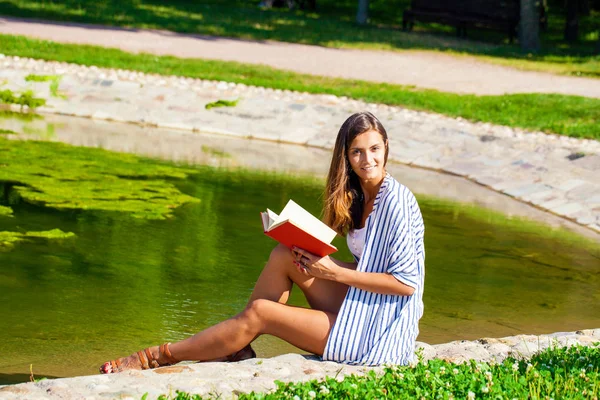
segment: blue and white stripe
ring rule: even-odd
[[[366,221],[367,232],[364,250],[357,267],[358,271],[368,272],[389,273],[405,284],[416,289],[412,296],[387,295],[370,292],[350,286],[329,337],[324,352],[323,359],[350,364],[371,365],[390,364],[407,364],[413,360],[414,356],[415,341],[419,332],[418,322],[424,312],[422,299],[424,280],[424,225],[419,207],[413,194],[388,174],[384,179],[374,202],[373,210]]]

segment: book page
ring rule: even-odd
[[[336,235],[336,232],[296,203],[290,199],[279,216],[275,223],[276,224],[280,223],[286,220],[290,220],[299,227],[325,243],[330,243]]]
[[[273,224],[278,218],[278,215],[269,209],[267,208],[266,212],[261,212],[261,215],[263,226],[264,231],[268,231]]]

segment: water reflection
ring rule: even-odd
[[[199,174],[179,183],[180,190],[201,200],[177,209],[173,219],[162,221],[139,220],[120,213],[77,211],[58,212],[25,204],[13,206],[15,218],[0,218],[0,230],[37,231],[57,228],[78,234],[76,240],[60,242],[36,242],[19,244],[12,252],[0,253],[0,301],[3,305],[0,321],[0,341],[3,345],[0,360],[0,383],[28,380],[30,364],[36,376],[69,376],[95,373],[102,362],[156,343],[181,339],[241,311],[275,242],[262,234],[259,212],[265,208],[281,209],[290,197],[318,215],[323,182],[320,177],[327,166],[329,152],[270,143],[253,143],[219,137],[199,137],[182,133],[184,147],[157,145],[161,157],[188,155],[184,160],[237,168],[244,165],[248,170],[199,167]],[[434,343],[463,339],[600,327],[600,251],[597,244],[564,231],[558,231],[476,207],[418,195],[426,226],[426,270],[425,309],[419,340]],[[455,193],[466,200],[480,195],[482,188],[464,185],[455,178],[391,165],[390,172],[418,193],[443,194]],[[125,140],[137,127],[115,135],[116,140],[78,125],[77,135],[55,121],[54,135],[62,141],[66,136],[92,146],[152,149],[152,144],[174,141],[147,130],[149,145],[139,135]],[[260,337],[255,345],[260,357],[298,350],[270,337]],[[487,204],[500,204],[503,211],[529,214],[532,210],[493,192],[486,193]],[[349,261],[351,257],[341,237],[334,244],[341,250],[336,256]],[[291,304],[307,305],[297,289],[291,297]],[[255,169],[290,171],[285,174],[259,171]]]
[[[4,343],[0,371],[8,377],[27,372],[31,363],[37,374],[63,376],[94,373],[102,361],[158,342],[178,340],[237,313],[243,308],[275,242],[262,234],[259,213],[265,207],[280,209],[290,197],[318,215],[322,180],[247,171],[229,172],[225,170],[202,167],[201,173],[180,185],[181,190],[200,199],[200,203],[186,205],[177,210],[173,219],[162,221],[137,220],[122,214],[101,212],[57,212],[25,205],[16,206],[13,222],[0,220],[0,230],[15,228],[42,230],[57,227],[78,234],[76,241],[21,244],[12,252],[0,254],[0,298],[4,312],[0,324],[0,340]],[[419,340],[434,343],[460,339],[581,329],[600,326],[597,289],[600,269],[598,248],[574,235],[544,232],[545,228],[518,221],[511,221],[485,210],[425,197],[419,197],[426,224],[426,271],[425,310]],[[256,344],[260,356],[270,356],[295,349],[265,336]],[[341,238],[337,238],[338,257],[349,261],[350,257]],[[291,299],[292,304],[305,305],[303,298],[296,290]]]

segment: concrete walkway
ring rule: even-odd
[[[39,111],[178,129],[301,144],[328,149],[332,148],[339,125],[351,114],[359,110],[371,110],[382,121],[390,136],[390,160],[404,164],[451,173],[463,177],[587,227],[596,233],[600,232],[600,142],[532,132],[527,133],[511,128],[471,122],[437,115],[325,95],[312,95],[229,83],[150,75],[129,71],[106,70],[69,64],[6,57],[0,60],[0,79],[7,82],[5,87],[17,91],[32,90],[49,102]],[[29,73],[62,75],[59,90],[65,97],[52,97],[48,82],[28,82],[24,80]],[[205,105],[220,99],[241,99],[236,107],[205,109]]]
[[[215,59],[268,65],[276,68],[310,74],[416,86],[450,92],[486,95],[510,93],[558,93],[600,98],[600,79],[581,78],[518,70],[482,62],[472,57],[455,57],[439,53],[410,51],[394,52],[338,49],[267,41],[253,41],[194,35],[187,35],[164,31],[131,29],[67,23],[30,21],[20,19],[0,18],[0,33],[29,36],[58,42],[88,44],[117,48],[132,52],[140,52],[189,58]]]

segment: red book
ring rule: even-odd
[[[336,247],[330,244],[333,239],[336,235],[336,232],[290,199],[279,216],[269,209],[261,214],[263,225],[264,233],[274,239],[290,248],[294,246],[308,251],[314,254],[322,257],[337,251]]]

